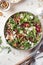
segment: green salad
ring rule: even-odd
[[[40,20],[39,20],[38,16],[33,15],[32,13],[24,12],[20,12],[18,13],[17,13],[11,16],[7,21],[5,25],[5,30],[4,31],[5,37],[8,43],[9,44],[14,47],[18,49],[22,49],[26,50],[34,47],[38,42],[39,40],[40,42],[41,36],[41,32],[42,32]]]

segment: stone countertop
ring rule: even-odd
[[[4,11],[0,9],[0,12],[4,13],[3,14],[3,16],[0,16],[0,36],[2,36],[3,43],[1,44],[5,46],[9,46],[10,45],[6,44],[7,43],[4,37],[4,26],[7,20],[10,16],[16,12],[22,11],[26,11],[34,13],[35,15],[39,15],[41,13],[43,6],[43,0],[24,0],[19,3],[15,4],[11,4],[11,7],[9,11]],[[12,48],[13,52],[12,50],[9,54],[7,54],[7,50],[4,50],[4,51],[0,53],[0,65],[15,65],[19,62],[22,62],[20,61],[24,59],[24,57],[25,57],[30,53],[24,52],[22,52],[18,50]],[[41,17],[41,21],[41,22],[43,26],[43,22],[42,21],[43,21],[43,17]]]

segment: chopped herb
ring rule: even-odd
[[[4,50],[4,49],[8,49],[8,54],[11,50],[11,48],[7,46],[6,47],[4,46],[0,46],[0,52]]]
[[[41,23],[38,21],[40,21],[37,15],[36,17],[35,15],[34,22],[36,22]]]

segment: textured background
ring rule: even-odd
[[[35,15],[39,15],[41,12],[43,8],[43,0],[22,0],[20,3],[16,4],[11,4],[11,7],[9,11],[6,11],[6,12],[0,9],[0,11],[4,12],[3,13],[3,16],[0,16],[0,36],[2,36],[3,44],[2,45],[6,46],[6,44],[7,46],[6,41],[4,37],[4,26],[6,22],[6,21],[9,17],[10,16],[16,12],[22,11],[26,11],[34,13]],[[8,55],[7,52],[7,50],[5,50],[1,53],[0,54],[0,65],[16,65],[16,63],[17,63],[24,59],[29,53],[27,52],[18,51],[18,50],[12,48],[12,53],[11,51]],[[43,16],[40,17],[41,21],[41,22],[43,26]],[[9,45],[8,44],[8,46],[9,46]]]

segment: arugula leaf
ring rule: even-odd
[[[24,48],[27,49],[31,48],[31,44],[28,43],[30,42],[25,41],[24,44]]]
[[[27,41],[26,40],[23,42],[21,42],[21,46],[23,46],[26,51],[28,49],[31,48],[31,44]]]
[[[17,25],[13,19],[14,18],[10,18],[9,21],[11,25],[11,29],[14,30],[17,26]]]
[[[14,22],[13,18],[9,18],[9,22],[12,24],[14,24]]]
[[[39,16],[35,16],[34,20],[35,22],[40,23],[39,21],[40,21],[38,17]]]
[[[33,30],[30,31],[29,34],[26,35],[29,37],[36,38],[36,31],[34,27]]]
[[[21,15],[19,14],[18,12],[15,16],[17,17]]]

